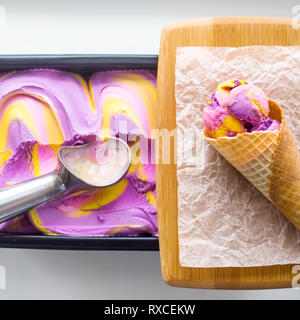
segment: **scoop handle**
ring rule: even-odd
[[[54,172],[49,174],[26,181],[0,190],[0,223],[16,217],[45,202],[61,195],[66,192],[66,186],[59,172]]]

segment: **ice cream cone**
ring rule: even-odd
[[[276,102],[269,100],[270,118],[277,120],[280,124],[279,130],[271,131],[255,131],[251,133],[247,133],[239,134],[234,137],[227,137],[211,138],[206,130],[204,132],[205,139],[218,151],[260,191],[269,199],[284,216],[300,231],[300,156],[293,136],[286,122],[282,109]]]

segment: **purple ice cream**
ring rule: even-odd
[[[277,121],[270,118],[269,113],[268,99],[262,90],[256,86],[240,80],[231,80],[221,83],[213,93],[208,107],[204,108],[203,115],[205,128],[208,134],[213,138],[225,136],[231,137],[244,132],[263,131],[271,131],[279,129],[280,125]],[[221,118],[220,118],[219,114],[227,115]]]
[[[0,139],[0,187],[4,187],[51,172],[58,167],[57,150],[62,145],[75,145],[85,143],[103,135],[102,129],[109,129],[111,135],[118,135],[125,139],[129,135],[135,135],[138,141],[145,146],[152,144],[150,130],[154,127],[153,116],[156,93],[156,78],[152,72],[144,71],[104,72],[92,75],[89,87],[85,80],[78,75],[54,70],[30,70],[21,72],[15,72],[4,75],[0,78],[0,98],[2,102],[0,113],[1,132]],[[45,206],[31,210],[28,214],[0,225],[1,232],[56,234],[60,235],[111,236],[118,235],[137,236],[143,234],[158,235],[156,204],[155,177],[155,164],[139,161],[131,166],[126,178],[116,185],[108,188],[74,194]],[[139,151],[142,159],[150,158],[153,150],[145,148]],[[134,153],[136,144],[134,139],[130,144]]]

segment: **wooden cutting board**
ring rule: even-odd
[[[176,128],[176,105],[174,92],[176,47],[195,46],[229,46],[236,47],[254,45],[279,45],[283,46],[300,45],[300,28],[294,28],[292,19],[243,17],[210,18],[174,23],[165,27],[162,32],[158,68],[158,98],[156,112],[156,128],[161,129],[165,128],[169,130]],[[158,216],[161,265],[163,278],[169,285],[187,287],[225,289],[259,289],[292,287],[292,279],[300,270],[300,266],[286,265],[277,265],[264,267],[234,268],[193,268],[181,267],[179,260],[178,229],[177,220],[178,216],[176,164],[163,164],[159,162],[156,167]],[[162,156],[161,143],[157,155],[157,162]],[[171,145],[171,155],[174,154],[174,145]]]

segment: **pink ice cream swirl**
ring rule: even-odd
[[[2,129],[0,139],[0,188],[42,175],[54,170],[58,167],[57,153],[59,146],[80,144],[103,137],[102,129],[108,129],[111,135],[126,137],[130,135],[132,139],[132,146],[138,141],[149,148],[141,149],[142,160],[131,166],[127,178],[116,185],[108,188],[82,192],[56,201],[46,206],[41,206],[18,218],[0,225],[2,232],[27,233],[37,233],[76,236],[114,236],[118,235],[137,236],[145,234],[158,235],[155,184],[155,165],[146,161],[152,158],[151,128],[153,128],[153,116],[156,94],[156,79],[153,73],[147,71],[103,72],[95,74],[91,77],[89,86],[83,78],[77,75],[61,71],[49,70],[29,70],[5,74],[0,79],[0,120]]]
[[[60,145],[65,144],[71,145],[90,141],[95,139],[101,119],[100,114],[92,104],[88,91],[88,87],[84,79],[79,76],[60,71],[35,69],[26,71],[8,73],[1,76],[0,83],[0,188],[12,185],[51,172],[58,167],[57,152]],[[7,230],[7,232],[15,232],[34,233],[35,228],[30,228],[27,222],[26,227],[23,222],[27,221],[23,216],[0,225],[0,230]]]
[[[214,138],[225,136],[234,136],[243,132],[264,131],[271,131],[279,129],[280,125],[276,120],[269,118],[269,112],[268,99],[261,89],[254,85],[242,80],[230,80],[221,83],[213,93],[211,99],[203,112],[204,125],[209,135]]]
[[[48,206],[35,209],[30,212],[30,218],[34,226],[43,233],[50,234],[62,234],[72,236],[130,236],[149,235],[158,236],[155,183],[155,164],[139,161],[132,165],[126,178],[119,183],[111,187],[94,190],[71,195],[64,199]],[[156,93],[156,80],[154,75],[147,71],[115,71],[111,72],[100,72],[91,76],[89,83],[89,88],[92,102],[101,118],[101,122],[97,128],[98,137],[115,136],[126,139],[130,136],[131,140],[127,141],[133,148],[137,140],[145,145],[151,143],[150,136],[153,125],[153,116]],[[151,158],[151,148],[147,149],[140,148],[141,159]]]

